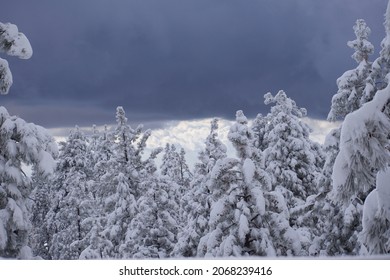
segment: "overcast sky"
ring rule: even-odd
[[[383,20],[388,0],[155,0],[69,0],[65,1],[43,0],[5,0],[1,3],[0,22],[14,22],[31,42],[34,53],[30,60],[20,60],[0,54],[4,58],[8,60],[14,77],[14,84],[7,96],[0,96],[0,105],[5,106],[10,113],[48,128],[79,125],[84,126],[114,122],[115,108],[119,105],[124,107],[130,122],[156,124],[170,120],[188,120],[212,117],[234,118],[236,110],[241,109],[251,119],[258,113],[266,113],[269,109],[263,103],[263,95],[269,91],[276,93],[281,88],[301,106],[307,108],[310,117],[324,119],[330,108],[331,97],[337,91],[336,80],[343,72],[357,65],[351,57],[353,52],[345,43],[355,38],[352,28],[357,18],[364,18],[372,30],[370,40],[376,47],[372,60],[377,57],[384,34]]]

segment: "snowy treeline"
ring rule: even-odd
[[[270,106],[270,112],[264,116],[260,114],[250,123],[241,109],[236,112],[236,120],[229,130],[228,138],[236,150],[236,157],[229,157],[218,135],[218,119],[212,119],[209,132],[194,168],[190,169],[186,161],[186,152],[171,143],[147,153],[148,139],[152,132],[141,127],[133,128],[129,125],[123,107],[117,107],[115,128],[99,131],[94,127],[92,135],[86,135],[76,126],[65,141],[58,146],[45,129],[10,115],[4,107],[0,108],[0,258],[78,259],[261,256],[325,256],[390,254],[390,157],[389,153],[390,109],[390,3],[385,22],[386,36],[382,42],[379,57],[372,63],[368,57],[373,54],[373,46],[368,40],[370,30],[364,20],[358,19],[354,27],[356,39],[347,43],[354,51],[353,57],[358,64],[356,68],[345,72],[337,81],[339,90],[332,99],[329,120],[343,120],[340,127],[331,131],[322,146],[309,139],[311,129],[300,120],[307,113],[281,90],[275,95],[268,93],[264,95],[264,103]],[[0,23],[0,51],[27,59],[32,53],[28,41],[13,25]],[[12,83],[12,77],[6,61],[0,58],[0,82],[2,93],[7,93]],[[23,171],[22,164],[31,165],[34,174],[29,178]],[[157,167],[156,156],[162,154],[162,163]]]

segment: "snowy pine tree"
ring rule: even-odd
[[[390,70],[390,3],[389,1],[385,15],[385,20],[384,25],[386,34],[385,38],[381,41],[381,49],[379,57],[372,63],[371,72],[367,80],[365,88],[365,94],[362,100],[364,101],[368,101],[372,100],[377,91],[386,88],[389,82],[388,77]]]
[[[145,191],[138,201],[138,212],[132,221],[127,232],[126,238],[121,249],[123,258],[165,258],[169,257],[177,241],[178,226],[178,214],[179,208],[175,201],[171,195],[170,185],[162,179],[152,176],[142,183]]]
[[[33,189],[31,179],[23,172],[22,164],[33,166],[36,171],[44,176],[53,172],[55,164],[53,158],[56,155],[57,147],[53,139],[44,128],[28,123],[21,119],[15,116],[10,116],[4,107],[0,107],[0,256],[7,258],[28,258],[32,257],[31,249],[28,246],[27,242],[31,227],[27,205],[27,201]]]
[[[182,193],[187,187],[188,189],[189,182],[192,176],[185,158],[185,151],[182,147],[178,153],[175,145],[167,143],[164,152],[162,159],[162,163],[160,168],[160,172],[162,176],[166,176],[176,183],[182,187]]]
[[[134,190],[132,190],[128,184],[127,179],[123,173],[119,173],[114,179],[112,184],[117,187],[112,199],[115,203],[113,211],[107,215],[105,228],[102,232],[103,235],[106,236],[110,243],[110,258],[121,258],[120,251],[121,247],[125,240],[126,234],[130,227],[130,223],[137,213],[137,203],[134,196]]]
[[[198,157],[199,161],[195,166],[194,175],[189,187],[189,191],[182,196],[181,211],[186,214],[181,214],[184,219],[184,225],[180,230],[178,234],[178,241],[175,246],[172,255],[178,257],[193,257],[197,256],[198,245],[200,240],[204,235],[208,227],[208,222],[212,200],[210,189],[211,179],[211,172],[216,162],[221,159],[226,158],[226,146],[218,139],[218,119],[212,119],[210,132],[205,141],[205,146],[204,150],[200,151]]]
[[[267,148],[268,144],[266,141],[265,136],[266,132],[265,131],[268,120],[266,116],[265,118],[262,114],[258,114],[255,119],[254,119],[252,124],[251,129],[253,135],[254,147],[263,151]]]
[[[234,256],[265,255],[276,256],[271,239],[270,232],[266,224],[265,212],[266,204],[263,192],[270,190],[270,181],[261,163],[261,155],[252,146],[253,142],[252,135],[248,126],[248,122],[242,111],[238,111],[236,115],[236,123],[231,127],[228,137],[235,147],[240,160],[229,158],[220,158],[215,164],[210,174],[209,190],[211,194],[210,204],[210,215],[204,237],[200,238],[198,249],[198,256],[223,257]]]
[[[375,186],[377,173],[386,169],[390,160],[390,156],[388,150],[389,144],[390,116],[388,106],[390,99],[390,87],[386,88],[377,92],[372,101],[366,103],[359,109],[352,113],[348,114],[342,126],[340,144],[340,150],[337,156],[334,167],[332,176],[333,182],[333,188],[332,193],[334,201],[339,204],[342,209],[351,209],[350,201],[359,200],[359,195],[363,193],[365,198],[366,194]],[[367,197],[363,211],[364,223],[363,242],[367,245],[369,252],[376,253],[386,251],[379,250],[372,238],[373,232],[380,233],[382,240],[388,238],[388,232],[383,227],[386,223],[384,216],[380,214],[383,208],[375,204],[377,189]],[[356,231],[355,236],[359,235],[360,230]],[[361,225],[361,216],[358,222]],[[376,220],[373,224],[372,220]],[[378,225],[382,224],[382,228]]]
[[[364,204],[362,226],[363,224],[363,230],[361,234],[362,241],[369,254],[377,255],[382,254],[390,254],[390,192],[389,183],[390,175],[389,168],[377,173],[376,188],[367,197]]]
[[[50,259],[49,248],[49,241],[51,237],[50,233],[45,225],[46,216],[49,211],[51,206],[50,195],[50,179],[44,176],[35,170],[33,170],[32,178],[32,182],[34,189],[31,195],[33,201],[32,203],[31,216],[32,228],[30,236],[30,240],[31,246],[33,250],[34,255],[38,256],[44,259]]]
[[[316,179],[319,175],[323,164],[323,156],[321,150],[318,145],[309,139],[310,128],[299,119],[306,115],[306,110],[298,107],[294,101],[288,97],[283,91],[279,91],[277,95],[273,96],[270,92],[265,95],[265,104],[275,103],[267,117],[269,121],[267,123],[265,136],[268,146],[264,152],[265,156],[265,164],[267,171],[271,174],[272,186],[273,191],[278,186],[284,189],[283,194],[285,196],[289,208],[295,207],[305,201],[308,196],[316,193]]]
[[[328,116],[328,119],[333,121],[339,118],[344,118],[349,113],[354,111],[360,107],[367,96],[372,94],[367,92],[366,83],[370,73],[371,68],[371,64],[368,60],[368,58],[374,51],[374,47],[367,39],[371,32],[370,28],[368,27],[363,19],[358,19],[354,27],[355,34],[357,38],[354,40],[348,42],[348,46],[354,49],[355,52],[352,56],[358,64],[358,68],[347,71],[337,80],[338,92],[333,96],[331,109]]]
[[[93,214],[93,196],[91,192],[91,186],[88,175],[91,171],[87,169],[90,165],[86,162],[87,156],[87,147],[86,138],[77,126],[75,129],[71,131],[66,142],[62,142],[59,159],[55,175],[53,179],[52,198],[52,204],[51,209],[47,215],[47,226],[51,231],[52,238],[49,244],[50,248],[49,250],[51,258],[56,259],[78,259],[81,253],[88,245],[84,239],[90,229],[89,225],[84,224],[84,220],[88,219]]]

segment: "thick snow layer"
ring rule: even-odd
[[[0,59],[0,78],[1,76],[0,83],[0,94],[5,95],[6,93],[7,95],[11,86],[12,86],[13,80],[12,74],[9,68],[8,62],[5,60],[1,58]]]
[[[224,198],[220,198],[215,204],[214,203],[210,213],[209,224],[217,224],[221,218],[222,214],[223,215],[225,208],[225,200]]]
[[[11,43],[9,47],[4,50],[8,55],[15,56],[22,59],[29,59],[32,55],[33,51],[30,43],[26,36],[23,33],[19,32],[17,26],[13,24],[9,23],[0,23],[0,29],[2,32],[0,36],[0,42],[7,41],[5,42]]]
[[[372,168],[380,170],[384,168],[390,159],[389,154],[386,149],[387,140],[383,137],[390,128],[390,122],[382,110],[390,98],[390,86],[385,89],[377,92],[373,100],[364,104],[361,108],[347,115],[342,126],[340,142],[340,150],[334,164],[332,178],[334,186],[343,194],[342,199],[348,199],[359,191],[365,189],[373,183],[372,172]],[[368,162],[371,166],[366,166]]]
[[[387,168],[386,170],[378,172],[377,176],[376,185],[376,190],[377,190],[379,206],[384,209],[384,210],[386,214],[386,218],[390,221],[390,168]]]
[[[255,173],[255,166],[252,160],[248,158],[246,158],[243,164],[243,172],[246,185],[247,184],[251,184],[252,181]]]
[[[368,195],[364,203],[363,212],[362,223],[363,229],[368,229],[370,228],[374,218],[379,208],[378,201],[378,193],[376,189],[375,189]]]
[[[244,243],[245,243],[246,237],[249,231],[249,224],[248,220],[246,216],[242,214],[240,217],[239,221],[239,225],[238,236],[241,242]]]

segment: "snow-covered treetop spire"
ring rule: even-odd
[[[210,133],[207,138],[206,141],[206,150],[209,157],[213,158],[216,160],[226,157],[226,153],[227,149],[225,145],[219,140],[218,135],[218,130],[219,126],[217,118],[213,118],[210,124],[211,124]]]
[[[127,124],[128,119],[126,117],[125,112],[122,106],[118,106],[116,110],[116,119],[118,126],[122,126]]]
[[[263,102],[267,105],[274,103],[276,103],[276,105],[271,108],[271,113],[275,113],[282,112],[294,115],[300,118],[306,116],[307,112],[308,111],[304,108],[300,108],[296,105],[295,101],[287,97],[286,93],[282,90],[280,90],[274,97],[269,91],[268,93],[264,95],[265,101]]]
[[[384,59],[385,61],[389,61],[390,59],[390,1],[389,1],[385,15],[385,20],[384,24],[386,35],[384,39],[382,40],[381,45],[382,48],[380,52],[380,58]],[[378,63],[381,64],[381,62]]]
[[[355,52],[352,56],[352,58],[354,58],[357,63],[359,63],[363,61],[367,62],[368,60],[368,56],[374,53],[374,47],[371,42],[368,41],[368,37],[371,33],[371,29],[367,26],[366,22],[362,19],[358,19],[355,24],[353,28],[356,36],[356,39],[347,43],[347,45],[355,50]]]
[[[231,142],[235,148],[237,152],[239,158],[245,159],[246,158],[250,158],[253,154],[252,143],[253,139],[253,135],[251,131],[248,126],[248,120],[241,109],[236,112],[236,122],[231,127],[228,134],[228,138]]]

